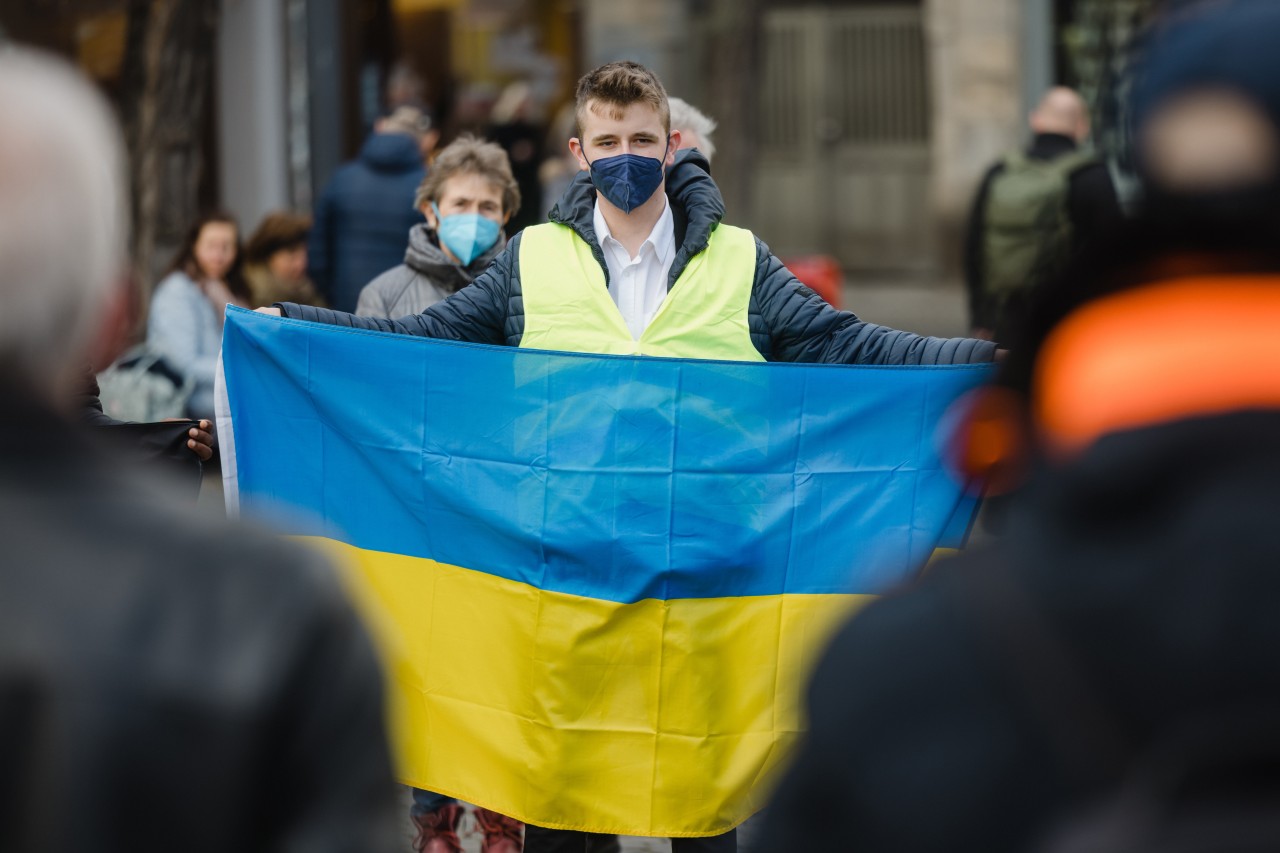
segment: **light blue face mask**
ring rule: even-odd
[[[441,242],[461,263],[464,267],[496,244],[500,232],[500,225],[493,220],[476,213],[453,214],[447,217],[441,216],[439,209],[433,201],[432,207],[438,222],[437,233]]]

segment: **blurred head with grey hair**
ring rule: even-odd
[[[83,76],[64,61],[24,48],[0,48],[0,177],[0,370],[1,378],[23,382],[53,402],[65,397],[105,328],[103,319],[124,296],[129,218],[126,200],[124,150],[119,127],[104,99]]]
[[[670,115],[670,127],[681,132],[681,148],[696,148],[704,154],[709,162],[714,157],[715,147],[710,136],[718,125],[715,121],[687,102],[677,97],[669,97]]]

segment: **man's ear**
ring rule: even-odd
[[[667,167],[672,166],[682,141],[682,133],[678,130],[674,129],[669,132],[668,149],[664,164]]]
[[[580,171],[589,171],[590,166],[586,159],[580,139],[576,137],[569,139],[569,147],[571,152],[579,164]]]
[[[432,203],[429,201],[418,208],[425,218],[428,224],[433,230],[438,229],[439,223],[432,207]]]

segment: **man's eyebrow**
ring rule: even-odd
[[[600,142],[619,138],[616,133],[606,133],[608,132],[595,135],[591,139],[592,143],[599,144]]]

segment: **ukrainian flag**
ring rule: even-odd
[[[886,368],[742,363],[570,354],[445,342],[285,320],[232,308],[227,311],[222,360],[230,417],[222,426],[229,503],[245,515],[287,518],[287,532],[321,539],[358,563],[362,591],[386,617],[397,747],[403,779],[542,826],[637,835],[700,836],[724,833],[761,807],[768,780],[804,727],[799,688],[833,623],[863,600],[908,577],[973,508],[939,464],[937,426],[950,402],[986,377],[985,366]]]

